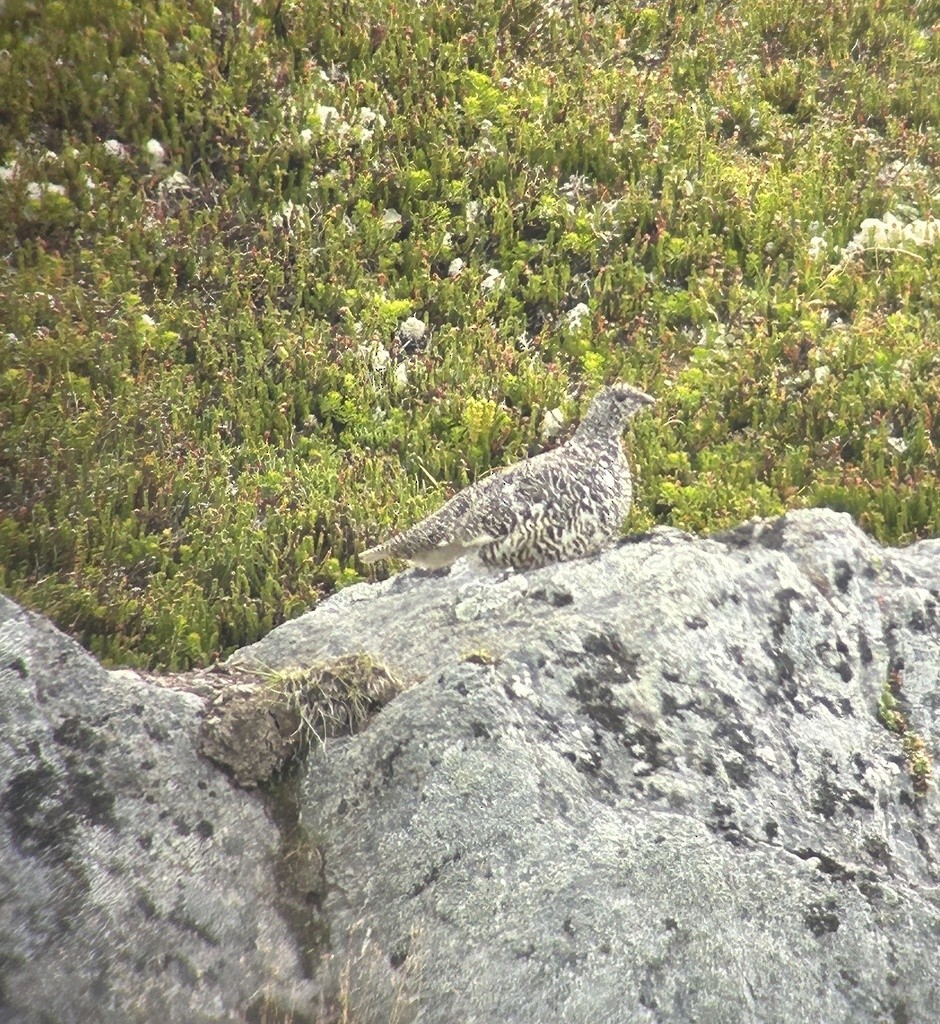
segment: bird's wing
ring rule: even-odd
[[[508,532],[538,514],[551,488],[551,452],[524,461],[482,479],[461,490],[440,508],[398,536],[361,554],[361,560],[369,562],[388,557],[403,558],[427,568],[441,567],[482,546],[504,537]]]
[[[474,490],[473,499],[466,511],[457,522],[458,536],[466,543],[477,537],[485,538],[479,543],[486,543],[499,539],[526,522],[538,516],[545,504],[554,492],[554,452],[530,458],[485,478],[452,499]]]

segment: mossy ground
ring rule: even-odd
[[[896,0],[598,3],[461,0],[261,0],[257,3],[102,0],[7,0],[0,21],[0,588],[46,613],[110,662],[181,668],[205,661],[252,640],[359,574],[355,553],[397,524],[411,523],[477,475],[540,449],[546,414],[560,406],[570,416],[602,381],[624,377],[660,397],[656,413],[637,421],[631,443],[641,482],[633,529],[663,521],[698,533],[803,504],[844,508],[886,543],[940,534],[940,245],[898,239],[843,253],[865,218],[929,219],[940,203],[940,7]],[[411,316],[428,325],[425,335],[397,328]]]

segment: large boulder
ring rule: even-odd
[[[481,575],[460,564],[448,574],[404,573],[381,584],[353,586],[230,659],[222,673],[160,681],[105,670],[44,622],[6,603],[1,613],[0,883],[1,1021],[420,1021],[428,1024],[690,1022],[932,1022],[940,1017],[940,802],[930,778],[930,757],[940,743],[940,541],[892,551],[878,547],[841,514],[803,511],[703,541],[662,529],[590,559],[522,574]],[[347,680],[372,719],[356,736],[315,729]]]

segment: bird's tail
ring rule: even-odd
[[[368,564],[390,557],[392,549],[392,542],[384,542],[360,553],[359,558],[361,562]]]

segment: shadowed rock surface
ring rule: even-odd
[[[313,745],[302,769],[259,791],[245,791],[196,751],[209,696],[153,684],[130,672],[109,673],[41,620],[2,603],[0,906],[0,1021],[327,1021],[342,1009],[355,1022],[661,1024],[684,1022],[933,1022],[940,1007],[940,802],[917,752],[940,746],[940,541],[893,552],[876,546],[840,514],[810,510],[701,541],[664,529],[588,560],[507,576],[408,572],[379,585],[351,587],[228,661],[229,673],[276,673],[364,652],[409,685],[357,734]]]

